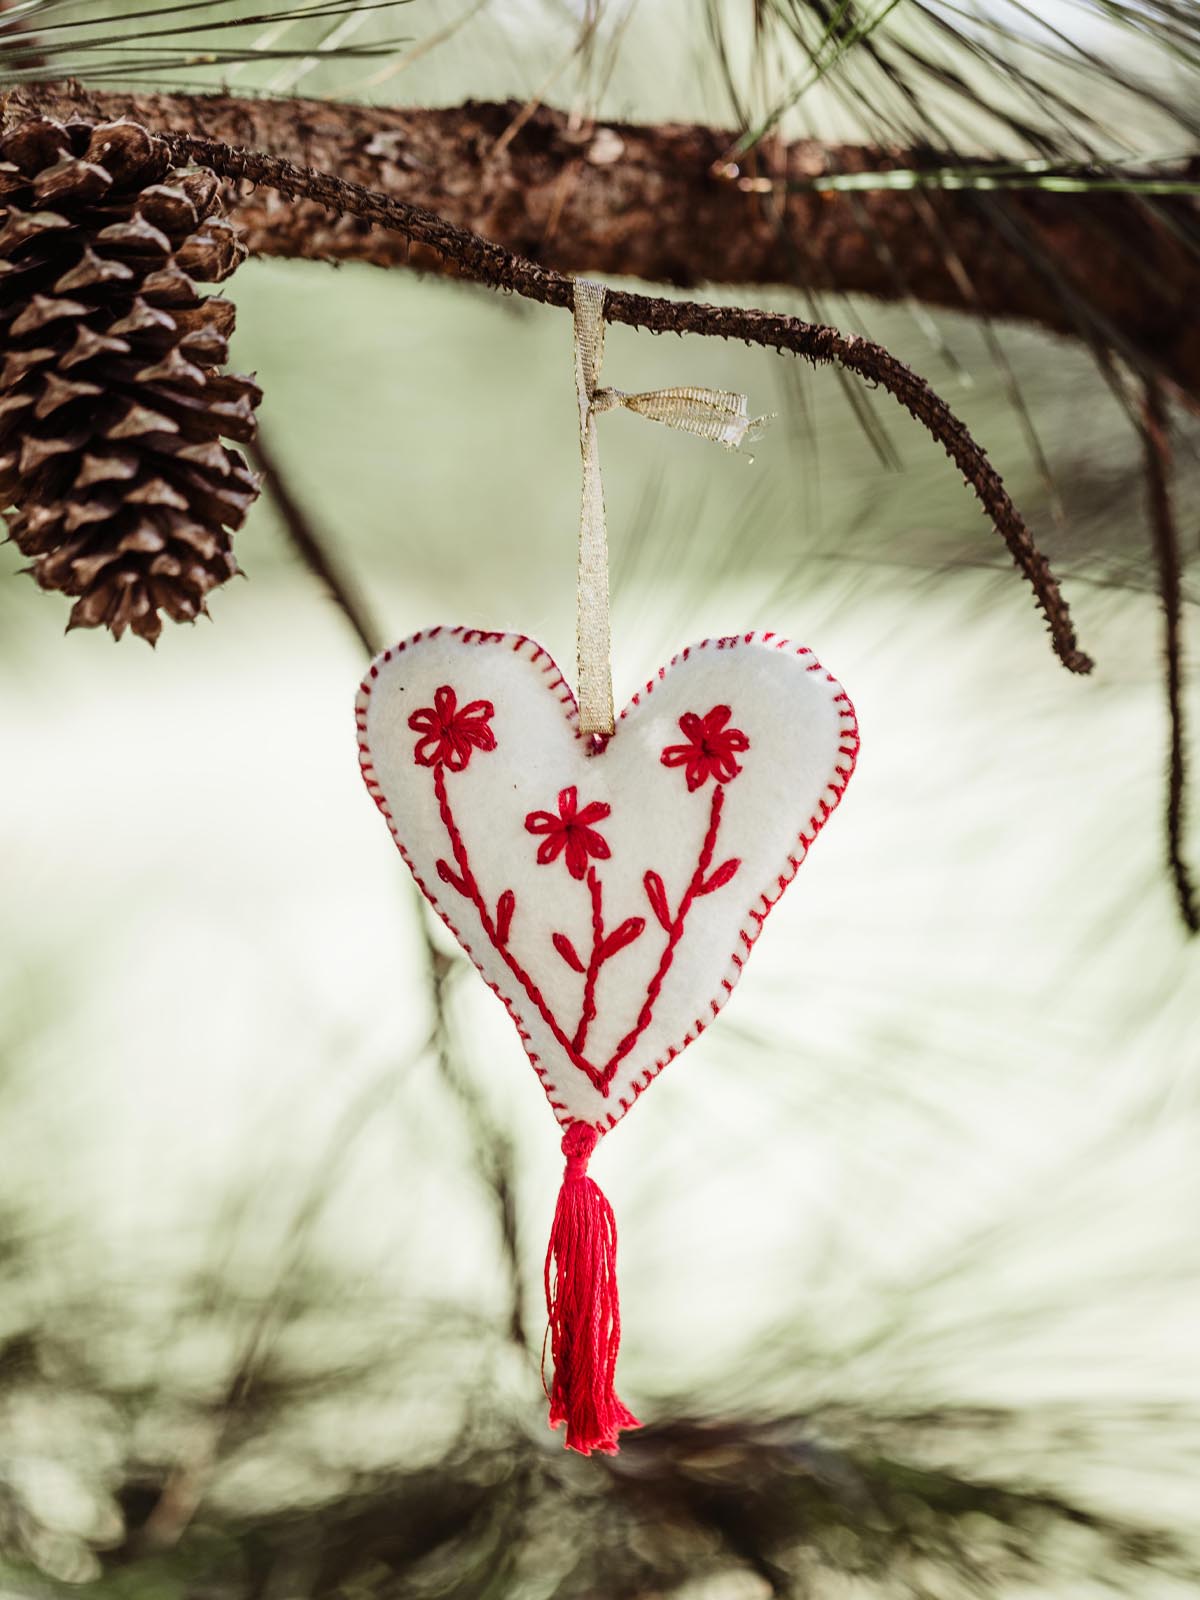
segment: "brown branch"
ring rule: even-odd
[[[835,365],[890,393],[940,444],[954,462],[1005,541],[1014,562],[1031,585],[1061,662],[1073,672],[1089,672],[1092,660],[1079,649],[1069,613],[1052,572],[988,458],[959,419],[927,383],[879,344],[782,314],[610,291],[606,299],[605,319],[657,333],[672,332],[731,338],[799,355],[816,365]],[[166,138],[178,159],[198,161],[224,177],[264,185],[291,199],[302,197],[350,217],[391,230],[452,262],[460,275],[494,288],[508,290],[540,303],[572,309],[574,282],[430,212],[312,169],[303,170],[286,161],[190,134],[167,134]]]
[[[507,1340],[527,1358],[533,1354],[524,1326],[525,1279],[521,1259],[521,1244],[516,1204],[516,1162],[512,1142],[491,1115],[477,1089],[459,1067],[459,1058],[453,1037],[447,986],[456,961],[441,954],[430,936],[426,919],[431,915],[418,897],[434,1006],[434,1025],[431,1041],[440,1076],[462,1108],[474,1146],[474,1154],[491,1195],[508,1282]]]
[[[19,69],[30,71],[47,66],[46,57],[42,52],[36,34],[30,29],[27,19],[4,19],[3,13],[12,9],[13,0],[0,0],[0,48],[3,52],[5,64],[12,70]]]
[[[522,108],[514,102],[441,108],[373,107],[315,100],[102,91],[52,84],[22,87],[10,102],[64,116],[83,108],[104,116],[128,114],[157,131],[200,132],[222,143],[262,150],[431,211],[555,272],[627,277],[688,287],[703,283],[790,284],[801,246],[806,290],[862,294],[893,302],[899,295],[966,312],[1031,321],[1060,335],[1078,338],[1081,321],[1195,396],[1200,396],[1200,269],[1194,204],[1185,198],[1145,201],[1121,194],[997,193],[984,197],[962,192],[805,192],[796,188],[826,176],[932,166],[929,151],[805,142],[773,145],[769,173],[778,207],[712,174],[734,137],[728,131],[695,125],[610,123],[578,129],[564,113],[540,106],[508,143],[502,141]],[[270,195],[247,193],[231,197],[251,249],[260,254],[406,264],[408,251],[397,235],[365,232],[353,218],[331,219],[316,202],[283,207]],[[440,270],[444,260],[417,249],[412,265]],[[1002,205],[1012,231],[1000,238],[990,217]],[[967,297],[957,263],[965,266],[973,290]],[[901,289],[888,260],[904,264]],[[931,208],[945,245],[929,230]],[[971,164],[951,153],[942,162]]]
[[[1192,934],[1200,930],[1200,913],[1191,876],[1183,852],[1186,775],[1186,738],[1182,691],[1181,626],[1181,564],[1170,491],[1171,455],[1168,414],[1161,385],[1152,381],[1145,386],[1143,406],[1143,435],[1150,520],[1164,619],[1165,682],[1170,729],[1166,821],[1167,856],[1183,921]]]
[[[476,1090],[459,1069],[451,1029],[446,989],[453,962],[442,955],[431,937],[423,897],[414,892],[414,912],[424,944],[433,1011],[431,1046],[441,1077],[461,1105],[493,1203],[509,1280],[508,1339],[526,1354],[530,1353],[523,1322],[524,1285],[516,1209],[515,1160],[511,1142],[490,1116]],[[245,447],[274,501],[298,555],[341,610],[370,657],[383,649],[383,636],[356,582],[333,556],[271,450],[264,441],[261,425],[256,438]]]
[[[267,444],[260,423],[256,438],[245,445],[252,464],[260,474],[282,520],[289,538],[300,557],[346,617],[370,657],[384,648],[384,638],[359,588],[328,548],[326,537],[318,533],[306,509],[293,491],[274,454]]]

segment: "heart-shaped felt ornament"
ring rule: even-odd
[[[683,650],[626,706],[610,739],[579,734],[575,697],[547,651],[524,635],[435,626],[379,655],[361,686],[356,706],[360,762],[366,783],[419,885],[508,1010],[564,1134],[567,1164],[547,1257],[546,1288],[554,1369],[550,1425],[566,1422],[569,1448],[615,1450],[618,1431],[637,1422],[615,1396],[613,1378],[619,1334],[613,1213],[586,1171],[589,1155],[667,1065],[710,1025],[732,993],[762,926],[844,792],[859,753],[857,722],[848,695],[809,651],[769,632],[704,640]]]

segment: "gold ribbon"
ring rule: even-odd
[[[582,488],[578,560],[577,609],[577,655],[579,727],[580,734],[610,736],[615,728],[611,672],[611,638],[607,534],[596,425],[598,414],[622,407],[657,422],[734,449],[759,437],[769,418],[749,418],[746,395],[688,385],[632,394],[598,386],[603,359],[605,286],[594,281],[574,280],[574,349],[582,463]]]

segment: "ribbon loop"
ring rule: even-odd
[[[593,404],[603,357],[605,287],[596,282],[575,280],[574,293],[575,364],[582,462],[582,487],[577,582],[577,677],[580,733],[585,737],[597,734],[609,736],[614,732],[607,535],[596,427],[597,412]]]
[[[590,280],[574,280],[575,375],[579,410],[582,480],[577,589],[577,651],[579,730],[582,736],[611,736],[615,728],[611,674],[611,643],[607,535],[595,418],[603,412],[621,408],[733,450],[760,437],[770,417],[749,418],[746,395],[689,385],[631,394],[598,384],[603,361],[605,286]]]

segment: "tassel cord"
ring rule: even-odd
[[[547,1337],[555,1370],[548,1390],[551,1428],[566,1424],[565,1447],[584,1454],[616,1452],[619,1431],[640,1425],[615,1393],[615,1372],[621,1330],[616,1270],[617,1231],[614,1214],[606,1197],[586,1170],[599,1136],[592,1125],[576,1121],[567,1130],[562,1143],[566,1164],[545,1261],[544,1276],[548,1322]]]

